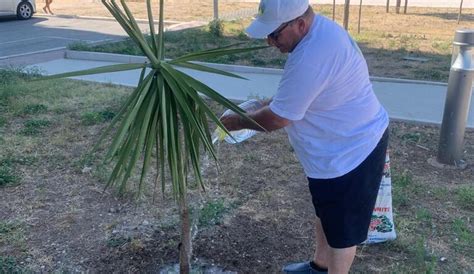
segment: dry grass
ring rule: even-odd
[[[463,28],[474,28],[474,10],[465,8],[461,23],[457,25],[457,9],[449,8],[409,8],[407,14],[396,14],[393,10],[386,14],[384,6],[363,6],[361,25],[361,32],[357,34],[358,12],[358,7],[354,5],[351,9],[350,32],[359,43],[368,63],[371,75],[397,78],[442,81],[446,82],[448,78],[452,46],[451,45],[456,29]],[[195,0],[181,1],[169,1],[165,3],[165,14],[167,19],[180,21],[195,20],[209,20],[213,14],[212,1],[199,2]],[[247,65],[273,67],[280,67],[284,64],[285,56],[278,54],[274,51],[262,51],[249,57],[233,58],[229,60],[218,60],[218,62]],[[65,0],[59,3],[55,3],[57,13],[73,14],[93,16],[109,16],[100,3],[81,3],[81,8],[77,9],[77,4],[71,0]],[[196,50],[217,46],[212,37],[198,38],[209,34],[196,34],[184,33],[177,43],[179,49],[187,48]],[[242,40],[244,27],[251,21],[248,17],[241,20],[226,24],[225,37],[230,43]],[[237,13],[250,9],[256,9],[256,3],[239,3],[228,1],[220,1],[220,8],[221,14]],[[130,6],[138,18],[146,18],[144,2],[129,2]],[[328,5],[313,5],[315,11],[330,17],[332,16],[332,7]],[[336,6],[336,22],[342,22],[342,6]],[[407,56],[425,59],[420,61],[407,60]],[[209,32],[205,27],[202,32]],[[189,39],[183,39],[185,35]],[[190,38],[193,42],[189,43]]]
[[[165,0],[165,20],[188,21],[202,20],[207,21],[213,17],[213,1],[181,0]],[[103,5],[99,1],[71,0],[61,0],[53,2],[52,9],[55,14],[66,15],[93,16],[106,17],[110,17],[109,13]],[[254,9],[256,11],[259,3],[242,3],[226,1],[220,1],[219,12],[223,14],[231,14],[238,10]],[[126,1],[136,18],[147,18],[146,6],[145,1]],[[152,0],[153,7],[157,12],[159,9],[157,0]],[[41,9],[42,3],[38,7],[39,13],[43,12]]]

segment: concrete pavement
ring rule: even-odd
[[[371,77],[375,93],[388,112],[392,119],[404,120],[438,124],[441,124],[447,87],[446,83],[415,81],[387,78]],[[186,69],[181,70],[199,79],[226,97],[237,100],[245,100],[256,97],[261,98],[270,97],[274,95],[283,70],[214,64],[207,64],[212,67],[235,73],[248,79],[244,80],[221,76],[203,72],[199,72]],[[80,70],[114,64],[144,62],[144,57],[97,53],[67,51],[66,58],[35,64],[34,66],[47,75]],[[111,83],[134,87],[138,83],[139,71],[132,71],[76,77],[76,79],[106,83]],[[471,98],[471,106],[467,124],[469,128],[474,128],[474,98]]]
[[[79,42],[91,44],[124,39],[127,35],[120,25],[116,21],[109,18],[90,18],[74,17],[52,16],[36,16],[29,20],[0,19],[0,66],[5,65],[18,65],[42,62],[47,55],[42,54],[54,52],[64,55],[64,51],[70,43]],[[206,22],[165,22],[165,30],[177,30],[185,28],[200,26]],[[149,26],[147,22],[140,21],[139,26],[145,33],[149,32]],[[32,58],[33,60],[27,61]]]

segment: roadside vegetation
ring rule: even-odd
[[[385,7],[369,6],[364,6],[362,15],[361,32],[357,34],[357,7],[351,7],[350,32],[359,44],[367,60],[371,76],[376,76],[409,79],[439,81],[446,82],[448,78],[451,58],[452,42],[455,30],[459,28],[474,28],[474,10],[465,9],[460,25],[457,24],[457,9],[437,8],[409,8],[408,14],[385,13]],[[261,45],[266,43],[262,40],[250,40],[244,33],[245,26],[250,22],[249,18],[222,22],[223,29],[220,29],[221,25],[214,22],[204,27],[166,33],[166,40],[167,56],[171,58],[189,52],[243,42],[247,45]],[[210,61],[220,63],[245,65],[263,67],[282,68],[286,59],[285,55],[281,55],[276,49],[270,49],[249,54],[219,58]],[[82,44],[72,45],[70,49],[138,55],[139,51],[129,41],[93,46]],[[329,17],[332,17],[332,8],[327,5],[314,5],[315,11]],[[337,23],[343,21],[338,11],[336,18]],[[339,6],[335,9],[342,12],[343,7]]]

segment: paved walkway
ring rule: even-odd
[[[372,80],[375,93],[389,113],[391,119],[396,119],[441,124],[447,85],[443,83],[415,81],[374,77]],[[220,65],[213,64],[211,66],[235,73],[247,78],[249,81],[183,69],[187,73],[196,77],[230,99],[243,100],[254,97],[264,98],[272,96],[276,90],[282,71],[277,69],[269,69],[238,66]],[[33,65],[47,74],[55,74],[126,62],[143,62],[143,57],[119,57],[113,54],[103,54],[68,52],[66,58],[40,63]],[[140,71],[119,72],[78,77],[78,79],[107,83],[113,83],[128,86],[136,86]],[[471,98],[471,106],[468,119],[468,127],[474,128],[474,98]]]

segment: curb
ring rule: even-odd
[[[70,15],[58,14],[60,15],[40,14],[36,13],[34,17],[55,17],[69,19],[76,19],[95,20],[112,21],[116,21],[115,18],[111,17],[90,16]],[[186,22],[171,20],[165,20],[164,23],[167,24],[172,24],[172,25],[176,24],[187,23]],[[137,22],[142,23],[148,23],[150,22],[146,19],[136,19]],[[154,21],[156,25],[160,22],[156,20],[155,20]]]
[[[148,62],[147,58],[143,56],[138,56],[118,54],[94,52],[66,50],[66,59],[98,61],[110,62],[127,63],[141,63]],[[196,63],[230,72],[252,73],[267,74],[282,74],[284,70],[280,69],[234,65],[201,62],[194,62]],[[380,82],[386,82],[406,84],[432,85],[441,86],[447,86],[447,83],[430,81],[413,80],[394,78],[371,76],[371,81]]]
[[[66,59],[84,60],[94,61],[113,62],[129,64],[130,63],[143,63],[148,62],[148,58],[141,56],[128,55],[107,53],[80,51],[67,50],[65,56]],[[255,67],[236,65],[219,64],[215,63],[201,62],[196,61],[195,63],[205,65],[214,68],[219,69],[230,72],[250,73],[269,74],[282,74],[283,70],[281,69]]]

